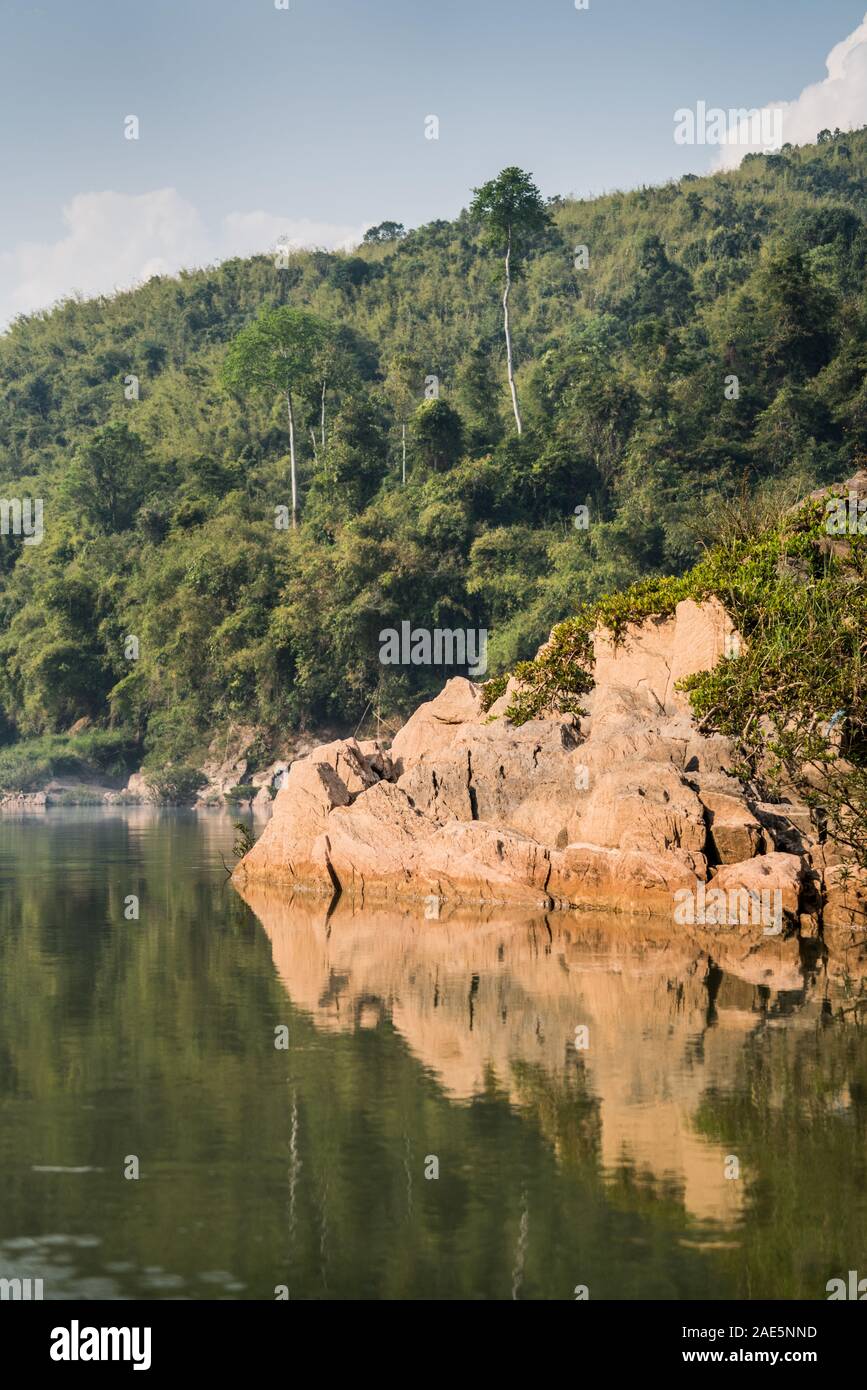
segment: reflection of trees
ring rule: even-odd
[[[370,912],[350,921],[338,909],[327,924],[275,894],[258,904],[266,935],[226,881],[217,852],[231,845],[232,819],[147,814],[72,816],[2,826],[4,891],[0,899],[0,1091],[4,1185],[0,1239],[62,1231],[98,1234],[103,1243],[75,1251],[75,1269],[96,1275],[108,1261],[158,1267],[184,1280],[179,1291],[212,1297],[222,1286],[196,1282],[207,1271],[246,1286],[227,1295],[270,1298],[279,1283],[303,1297],[571,1297],[575,1283],[588,1283],[595,1298],[811,1294],[864,1248],[865,1056],[863,1032],[837,1017],[845,999],[839,984],[778,973],[776,989],[733,973],[732,963],[641,925],[553,917],[532,922],[429,923]],[[705,1254],[680,1242],[704,1239],[720,1154],[739,1154],[745,1205],[716,1226],[741,1246]],[[102,1169],[76,1178],[33,1174],[34,1164]],[[671,1148],[663,1131],[670,1120],[689,1129],[693,1148]],[[122,1159],[131,1152],[142,1158],[142,1182],[122,1181]],[[575,1025],[591,1023],[591,1049],[575,1051]],[[153,1293],[129,1273],[118,1277],[122,1293]],[[124,898],[140,896],[140,921],[124,920]],[[686,1171],[698,1151],[709,1156],[711,1175]],[[425,1179],[426,1156],[439,1157],[439,1180]],[[288,1029],[289,1051],[273,1047],[278,1024]]]
[[[747,1197],[743,1220],[749,1235],[738,1254],[726,1256],[744,1296],[823,1298],[827,1280],[863,1261],[867,1242],[867,1213],[862,1196],[867,1186],[867,1040],[862,1030],[819,1010],[801,1028],[756,1027],[741,1050],[728,1088],[707,1091],[695,1119],[696,1126],[712,1139],[729,1144],[738,1157]]]

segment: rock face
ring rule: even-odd
[[[594,643],[596,686],[620,686],[648,695],[661,711],[690,713],[687,698],[675,689],[676,682],[695,672],[712,669],[723,656],[737,647],[740,640],[725,609],[715,599],[698,606],[692,599],[678,603],[673,619],[660,619],[629,626],[622,640],[616,645],[607,633],[597,633]]]
[[[858,893],[829,869],[813,870],[810,854],[819,849],[806,807],[752,802],[728,770],[735,753],[727,739],[700,734],[676,682],[736,651],[740,640],[722,606],[685,601],[671,617],[628,629],[621,644],[602,631],[595,635],[595,687],[587,698],[587,716],[553,715],[514,726],[505,715],[506,697],[483,713],[480,688],[464,678],[451,679],[437,697],[419,707],[387,749],[375,741],[335,740],[293,763],[274,801],[272,820],[235,872],[239,886],[270,879],[331,897],[340,892],[356,901],[426,899],[432,916],[442,903],[502,904],[525,908],[597,908],[671,917],[675,900],[717,884],[717,898],[738,905],[778,891],[786,924],[821,911],[826,883],[842,926],[864,915]]]

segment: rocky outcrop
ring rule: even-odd
[[[652,619],[640,624],[629,625],[621,639],[617,642],[606,632],[597,633],[594,642],[594,674],[597,687],[619,686],[645,694],[662,710],[689,712],[688,698],[675,688],[678,681],[698,671],[713,669],[719,660],[739,647],[740,639],[725,609],[714,599],[700,605],[690,599],[679,602],[673,618]]]
[[[671,617],[630,627],[617,644],[605,631],[595,634],[595,682],[582,717],[555,714],[516,726],[507,718],[507,696],[483,713],[480,687],[458,677],[416,711],[387,748],[376,741],[333,740],[293,764],[274,801],[272,820],[235,873],[239,885],[273,878],[310,892],[362,900],[426,899],[433,904],[453,902],[502,904],[525,908],[572,907],[672,916],[674,901],[704,884],[722,889],[718,899],[748,905],[771,893],[787,926],[818,912],[830,892],[841,922],[858,916],[851,890],[835,882],[833,872],[813,869],[811,855],[819,848],[807,807],[753,802],[730,772],[735,750],[726,738],[702,735],[676,682],[737,652],[740,639],[720,604],[684,601]]]
[[[28,793],[22,792],[11,792],[0,795],[0,812],[7,814],[41,813],[46,810],[47,800],[45,793],[40,791]]]

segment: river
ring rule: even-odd
[[[444,1299],[826,1298],[826,1281],[867,1267],[867,1044],[855,944],[833,955],[759,933],[699,935],[669,924],[591,914],[426,916],[289,897],[285,890],[256,888],[245,903],[227,878],[234,835],[229,815],[131,809],[64,809],[0,821],[0,1278],[42,1278],[45,1298]]]

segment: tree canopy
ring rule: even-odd
[[[0,441],[5,497],[44,498],[44,540],[35,546],[0,535],[0,741],[61,735],[84,716],[156,765],[195,765],[215,733],[236,722],[261,729],[262,750],[277,748],[294,728],[329,723],[354,729],[372,702],[397,716],[442,682],[443,671],[379,665],[377,633],[402,623],[490,629],[489,668],[494,675],[531,656],[556,622],[603,594],[647,576],[684,573],[698,559],[722,500],[769,481],[804,489],[850,475],[854,456],[867,450],[867,133],[854,131],[816,145],[746,159],[738,170],[590,200],[554,199],[515,244],[523,273],[513,285],[515,372],[524,430],[515,434],[505,361],[502,306],[491,289],[492,267],[502,277],[504,195],[528,190],[508,169],[481,200],[488,224],[468,211],[388,239],[372,238],[352,253],[292,252],[281,269],[266,255],[163,278],[109,298],[65,301],[50,312],[20,318],[0,339]],[[297,529],[285,529],[290,450],[287,392],[293,404]],[[577,505],[588,507],[589,528],[573,526]],[[406,428],[406,486],[402,485],[403,424]]]

